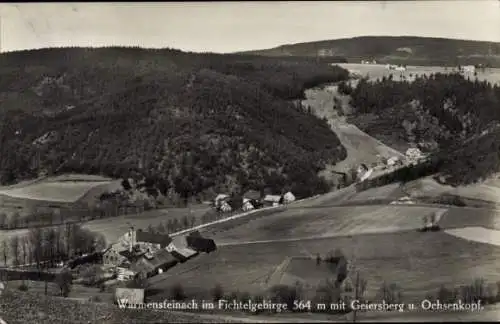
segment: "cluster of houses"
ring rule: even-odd
[[[264,207],[268,207],[291,203],[296,200],[296,199],[292,192],[287,192],[281,195],[267,195],[263,196],[258,192],[254,190],[249,190],[242,197],[236,198],[226,194],[220,194],[216,196],[213,202],[214,209],[224,213],[229,212],[236,211],[240,209],[243,211],[248,211]]]
[[[130,228],[130,230],[119,238],[117,242],[104,250],[102,255],[103,269],[109,273],[116,273],[118,281],[125,281],[133,279],[137,277],[146,278],[162,273],[173,267],[179,263],[185,262],[195,257],[200,253],[209,253],[216,250],[216,245],[212,239],[203,238],[198,232],[193,232],[186,236],[182,235],[173,237],[165,234],[159,234],[147,232],[139,229]]]
[[[377,64],[377,61],[375,60],[370,60],[372,61],[368,60],[363,60],[362,59],[361,64]]]
[[[371,168],[370,168],[365,164],[361,164],[357,167],[356,172],[356,181],[361,182],[371,177],[375,173],[376,175],[380,175],[380,171],[385,171],[396,168],[411,164],[415,165],[423,162],[427,159],[427,155],[422,152],[419,148],[414,147],[407,150],[404,158],[396,156],[392,156],[385,161]]]
[[[400,65],[392,65],[388,64],[384,67],[386,67],[386,69],[391,70],[399,71],[403,72],[401,71],[406,71],[406,66]]]

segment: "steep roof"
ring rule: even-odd
[[[179,257],[185,259],[189,258],[197,254],[198,252],[189,247],[188,243],[185,236],[177,236],[173,238],[172,242],[173,248],[171,252],[174,256]]]
[[[271,202],[279,202],[281,198],[281,196],[277,195],[267,195],[264,197],[264,201]]]
[[[154,271],[158,268],[162,267],[164,265],[168,264],[177,263],[178,260],[170,253],[163,249],[161,249],[153,255],[153,259],[148,259],[143,256],[138,260],[130,266],[130,269],[136,272],[146,272],[146,273]]]
[[[244,193],[243,197],[249,199],[253,199],[257,200],[261,198],[261,196],[260,192],[253,190],[248,190],[248,191]]]
[[[160,244],[162,248],[166,247],[172,240],[169,235],[159,234],[153,233],[137,230],[136,233],[136,241],[139,242],[147,242],[155,244]]]

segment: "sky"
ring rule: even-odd
[[[253,1],[227,2],[138,2],[118,3],[0,3],[0,48],[1,52],[36,48],[70,46],[98,46],[120,45],[159,48],[169,47],[187,51],[224,53],[247,50],[270,48],[285,44],[362,36],[397,36],[404,35],[438,37],[492,41],[500,42],[500,0],[474,0],[462,1],[449,0],[445,1],[370,1],[328,2],[302,1],[264,2]]]

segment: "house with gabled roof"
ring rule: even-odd
[[[143,278],[147,278],[156,275],[173,267],[180,261],[171,254],[171,253],[164,249],[161,249],[155,253],[150,255],[146,254],[139,259],[135,262],[130,265],[130,270],[134,272]]]
[[[181,262],[184,262],[198,255],[199,254],[197,251],[190,247],[185,236],[177,236],[173,238],[171,243],[167,246],[166,250],[172,254],[176,258]]]

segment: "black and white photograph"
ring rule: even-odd
[[[163,2],[0,2],[0,324],[264,323],[413,322],[500,321],[500,0],[422,1],[251,1]]]

